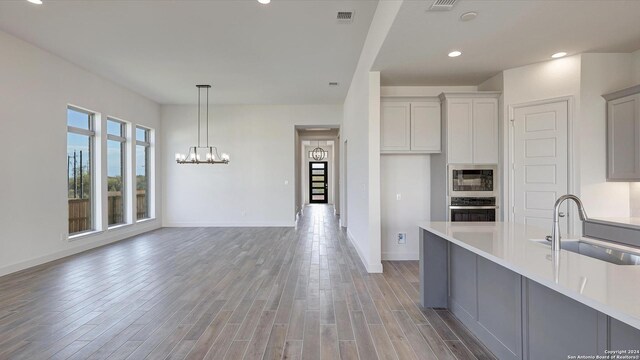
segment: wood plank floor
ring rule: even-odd
[[[485,348],[446,310],[422,309],[418,306],[418,262],[384,262],[384,274],[367,274],[356,253],[339,227],[330,207],[323,205],[308,206],[297,228],[165,228],[110,245],[0,278],[0,359],[363,359],[494,359],[493,355]]]

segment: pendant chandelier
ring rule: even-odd
[[[223,153],[219,157],[217,147],[209,145],[209,90],[212,85],[195,85],[198,89],[198,116],[197,121],[198,125],[197,136],[197,141],[196,145],[189,148],[188,154],[176,153],[175,155],[175,159],[178,164],[229,164],[229,154]],[[201,103],[202,93],[203,89],[206,93],[206,146],[201,146],[201,112],[202,114]]]
[[[318,146],[314,149],[312,151],[312,158],[317,161],[320,161],[324,159],[326,153],[324,149],[320,147],[319,142],[318,140]]]

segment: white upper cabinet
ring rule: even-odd
[[[381,151],[411,151],[410,135],[411,129],[410,117],[411,115],[410,108],[410,103],[406,102],[391,102],[387,103],[382,103],[381,116]]]
[[[441,149],[441,118],[440,103],[437,99],[432,101],[403,102],[397,101],[382,101],[381,106],[381,153],[439,153]]]
[[[415,151],[436,152],[441,152],[441,111],[439,102],[413,102],[411,105],[411,150]]]
[[[447,129],[447,162],[451,164],[498,164],[498,146],[499,142],[498,133],[498,94],[479,94],[443,94],[442,98],[445,103],[444,123]]]
[[[480,164],[491,164],[498,163],[498,99],[494,98],[479,98],[473,100],[473,162]]]
[[[607,181],[640,181],[640,85],[635,87],[619,91],[615,93],[603,96],[608,100],[607,105]]]
[[[448,147],[448,163],[465,163],[469,164],[473,163],[473,112],[472,105],[473,103],[471,99],[453,99],[447,102],[447,107]]]

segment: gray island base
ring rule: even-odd
[[[512,243],[501,244],[500,230],[477,232],[478,239],[472,240],[479,225],[470,225],[471,229],[459,227],[452,232],[449,223],[426,223],[420,229],[420,299],[422,307],[447,308],[500,359],[522,359],[535,360],[580,358],[580,356],[611,355],[610,351],[618,350],[629,359],[640,359],[640,330],[501,265],[480,254],[485,255],[483,250],[490,249],[504,255],[504,260],[526,258],[526,252]],[[636,298],[636,306],[640,307],[640,298]],[[640,286],[637,281],[629,286]],[[474,240],[479,249],[473,248]],[[542,254],[533,253],[532,258]],[[537,251],[545,251],[541,249],[532,248]]]

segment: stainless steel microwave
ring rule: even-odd
[[[497,165],[466,165],[457,164],[448,166],[449,197],[497,197],[498,193],[498,174]]]

